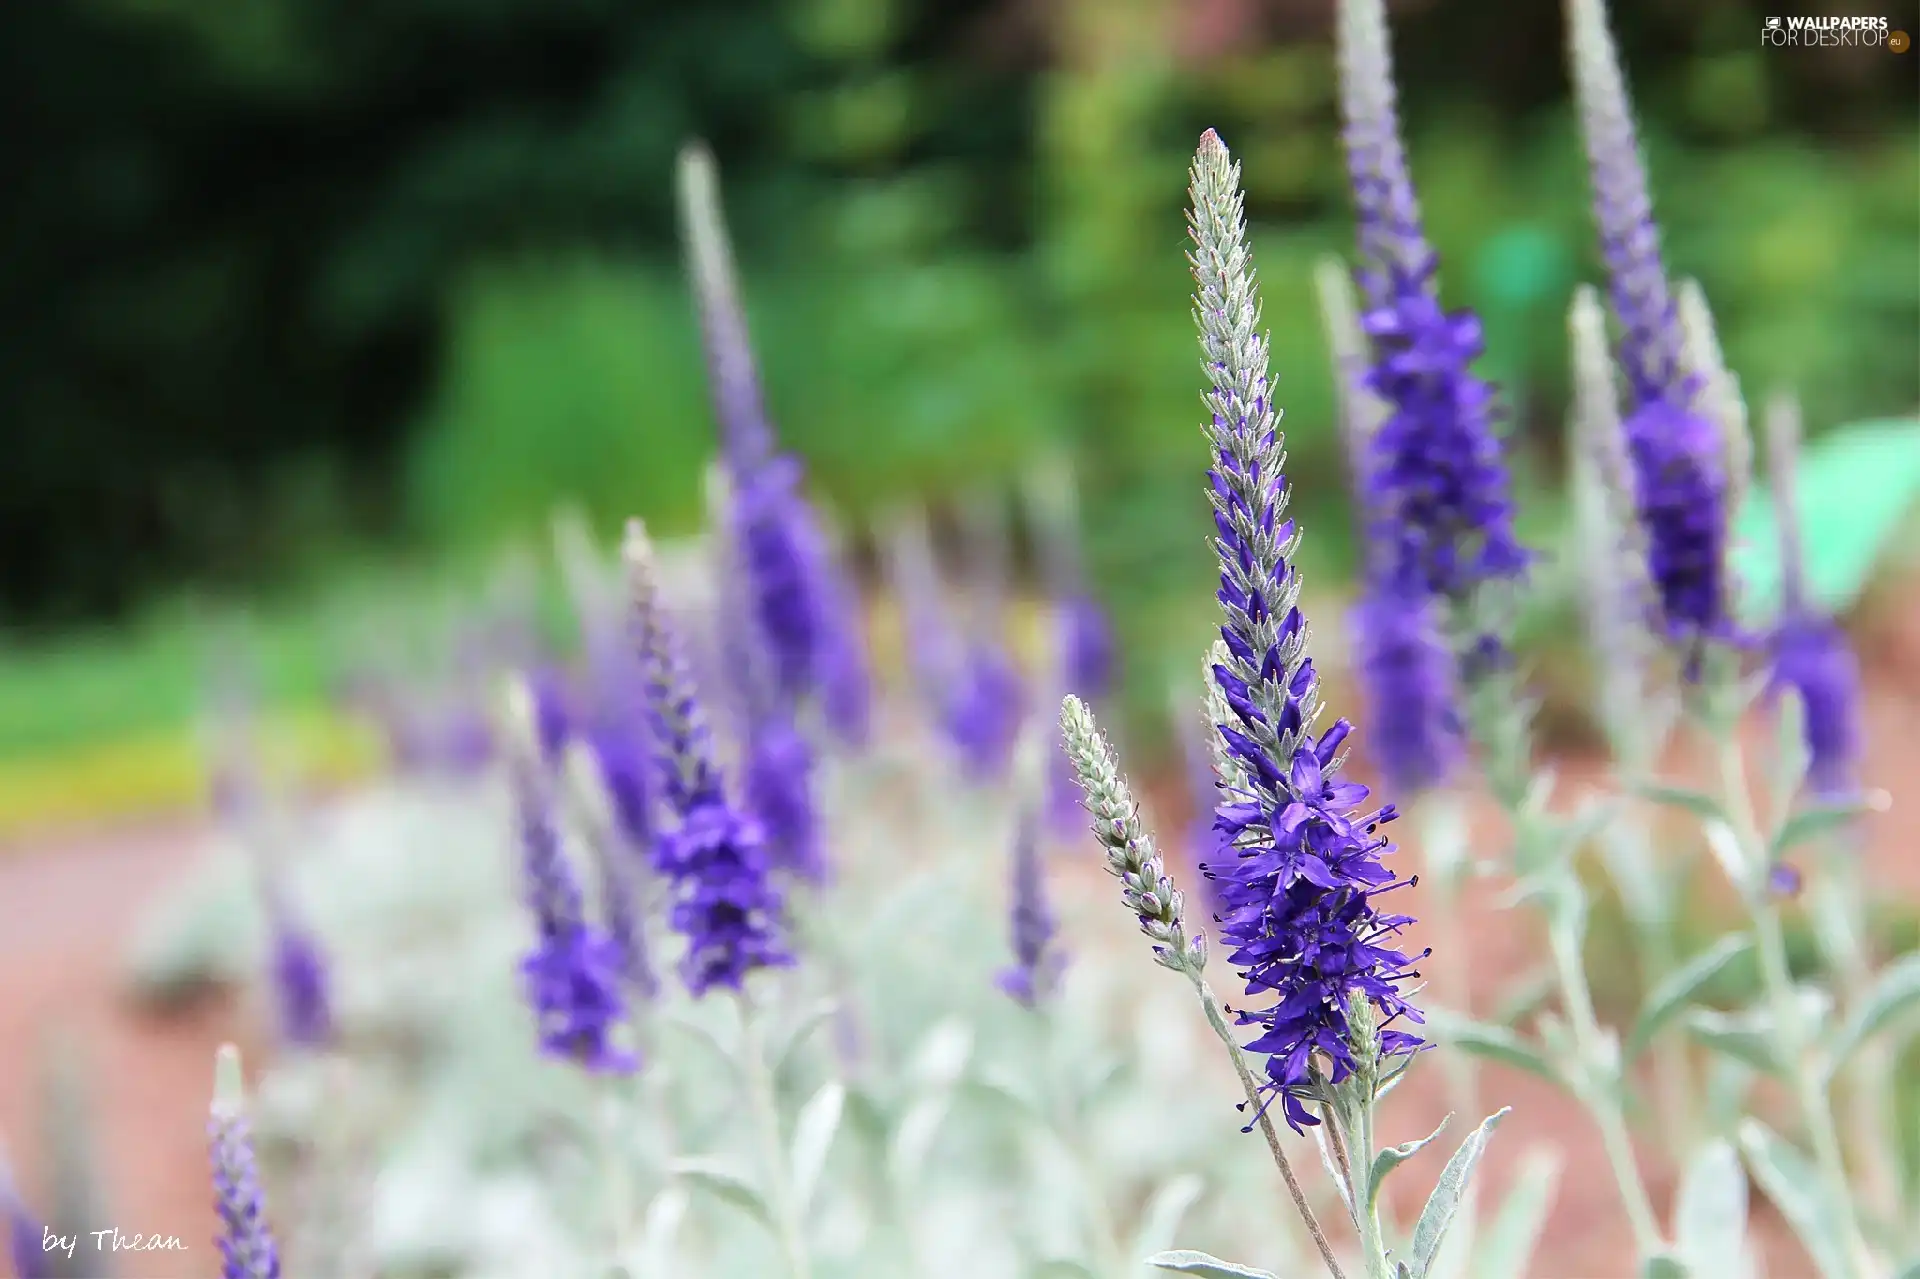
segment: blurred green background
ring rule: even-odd
[[[247,0],[67,0],[0,6],[0,96],[7,121],[0,341],[0,761],[176,726],[193,714],[212,614],[246,605],[270,694],[295,701],[319,697],[341,655],[323,618],[471,575],[508,540],[541,538],[556,501],[577,499],[604,530],[634,511],[670,530],[693,527],[711,431],[693,325],[673,242],[672,164],[683,140],[706,137],[720,159],[756,342],[780,431],[851,528],[890,498],[1008,479],[1043,449],[1072,449],[1081,474],[1091,571],[1136,644],[1207,595],[1197,390],[1182,249],[1185,160],[1200,129],[1217,126],[1243,161],[1312,573],[1344,568],[1346,518],[1311,264],[1352,237],[1335,113],[1329,0]],[[1622,0],[1615,7],[1674,271],[1702,279],[1744,384],[1798,388],[1811,427],[1910,413],[1920,400],[1920,56],[1869,49],[1764,50],[1759,2]],[[1526,501],[1548,510],[1565,397],[1563,311],[1574,282],[1598,278],[1555,5],[1542,0],[1431,0],[1391,6],[1409,144],[1449,303],[1480,308],[1515,433]],[[1892,26],[1920,30],[1915,3],[1902,0]]]

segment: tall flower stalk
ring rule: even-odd
[[[229,1043],[218,1050],[209,1129],[215,1208],[220,1226],[215,1242],[222,1259],[222,1279],[279,1279],[281,1272],[279,1251],[266,1216],[265,1197],[261,1187],[252,1138],[245,1113],[245,1095],[239,1051]]]
[[[853,743],[867,733],[863,624],[841,566],[835,563],[821,523],[801,492],[802,471],[797,459],[779,452],[755,366],[719,197],[717,170],[711,155],[702,145],[684,149],[679,161],[679,191],[683,234],[731,497],[730,530],[751,595],[750,616],[769,655],[775,687],[789,701],[819,695],[839,734]]]

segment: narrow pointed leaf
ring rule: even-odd
[[[1148,1202],[1144,1211],[1141,1224],[1133,1240],[1131,1254],[1137,1256],[1161,1255],[1170,1245],[1185,1217],[1204,1192],[1205,1184],[1201,1177],[1191,1174],[1181,1174],[1163,1183]]]
[[[795,1024],[785,1037],[780,1047],[769,1059],[775,1063],[776,1076],[790,1067],[797,1053],[801,1050],[816,1031],[834,1017],[838,1011],[838,1005],[831,1000],[818,1002]]]
[[[1861,796],[1842,802],[1822,802],[1805,805],[1792,814],[1777,833],[1771,844],[1772,856],[1777,859],[1803,844],[1851,824],[1871,813],[1885,811],[1888,801],[1884,792],[1872,791]]]
[[[1326,1132],[1328,1125],[1323,1123],[1309,1129],[1316,1144],[1323,1167],[1349,1217],[1357,1227],[1358,1223],[1347,1179],[1342,1175],[1335,1159],[1332,1147]]]
[[[775,1220],[766,1199],[747,1177],[738,1170],[722,1161],[696,1158],[684,1158],[674,1162],[670,1169],[676,1177],[710,1195],[739,1208],[754,1218],[770,1232],[776,1232]]]
[[[1724,809],[1718,800],[1707,793],[1652,780],[1634,782],[1631,787],[1635,793],[1653,803],[1685,810],[1705,820],[1725,823],[1727,819]]]
[[[1836,1072],[1864,1042],[1887,1028],[1920,1004],[1920,952],[1912,952],[1895,961],[1878,974],[1873,987],[1847,1019],[1832,1043],[1829,1069]]]
[[[1705,1275],[1721,1267],[1734,1268],[1736,1259],[1744,1257],[1749,1206],[1746,1176],[1737,1151],[1724,1139],[1709,1142],[1696,1153],[1683,1174],[1674,1213],[1674,1234],[1678,1250],[1691,1269]]]
[[[891,1134],[888,1145],[888,1167],[895,1184],[903,1188],[910,1188],[916,1183],[926,1159],[951,1108],[951,1093],[944,1091],[919,1098],[907,1110]]]
[[[790,1162],[795,1199],[802,1214],[808,1209],[842,1118],[846,1094],[844,1086],[837,1081],[830,1081],[821,1087],[803,1107],[796,1120]]]
[[[1162,1270],[1209,1279],[1279,1279],[1273,1272],[1225,1261],[1206,1253],[1193,1250],[1180,1249],[1158,1253],[1147,1258],[1147,1264]]]
[[[1409,1159],[1437,1138],[1453,1116],[1449,1114],[1425,1137],[1395,1146],[1380,1149],[1374,1156],[1369,1181],[1368,1206],[1372,1207],[1377,1201],[1381,1186],[1387,1174]]]
[[[1851,1268],[1837,1226],[1837,1213],[1825,1201],[1818,1175],[1800,1152],[1757,1119],[1743,1119],[1738,1132],[1740,1146],[1756,1182],[1790,1225],[1824,1279],[1849,1279]]]
[[[1562,1157],[1547,1147],[1529,1151],[1505,1199],[1474,1253],[1472,1271],[1476,1279],[1526,1279],[1531,1270],[1530,1264],[1541,1237],[1557,1193]]]
[[[1556,994],[1557,978],[1552,972],[1544,969],[1530,975],[1517,984],[1504,995],[1494,1010],[1493,1024],[1510,1029],[1541,1009]]]
[[[1650,1045],[1660,1030],[1697,998],[1700,992],[1732,962],[1752,947],[1751,937],[1742,932],[1725,936],[1665,976],[1648,995],[1624,1046],[1624,1059],[1630,1062]]]
[[[1434,1040],[1450,1045],[1473,1056],[1519,1068],[1557,1085],[1563,1084],[1562,1075],[1543,1054],[1510,1029],[1476,1021],[1442,1009],[1428,1011],[1426,1025]]]
[[[1696,1008],[1687,1013],[1683,1023],[1688,1034],[1697,1041],[1717,1052],[1767,1074],[1780,1075],[1785,1071],[1778,1057],[1771,1017],[1763,1012],[1728,1013]]]
[[[1469,1181],[1494,1129],[1510,1111],[1511,1107],[1504,1107],[1485,1119],[1462,1143],[1444,1169],[1415,1226],[1412,1241],[1412,1267],[1416,1274],[1425,1274],[1443,1241],[1466,1191]]]

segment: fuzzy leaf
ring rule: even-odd
[[[768,1231],[777,1233],[774,1216],[768,1203],[751,1181],[730,1164],[722,1160],[690,1157],[676,1160],[670,1167],[673,1175],[719,1199],[743,1210],[760,1222]]]
[[[1161,1256],[1178,1231],[1183,1219],[1204,1192],[1205,1184],[1201,1177],[1191,1174],[1181,1174],[1163,1183],[1148,1202],[1144,1210],[1141,1223],[1132,1243],[1132,1255]]]
[[[1688,811],[1705,820],[1725,823],[1727,819],[1724,809],[1718,800],[1707,793],[1658,781],[1648,780],[1633,783],[1631,789],[1643,798],[1655,803]]]
[[[828,1000],[817,1003],[792,1027],[785,1037],[780,1048],[770,1058],[777,1078],[791,1066],[796,1055],[816,1031],[834,1017],[839,1010],[836,1002]]]
[[[1395,1146],[1382,1148],[1375,1154],[1370,1171],[1368,1202],[1370,1208],[1376,1202],[1386,1175],[1410,1158],[1438,1137],[1452,1117],[1450,1113],[1425,1137]]]
[[[1848,1279],[1851,1270],[1845,1248],[1838,1234],[1835,1211],[1826,1203],[1819,1177],[1800,1152],[1758,1120],[1747,1118],[1739,1125],[1739,1143],[1756,1182],[1795,1232],[1824,1279]]]
[[[1874,985],[1848,1018],[1831,1044],[1828,1072],[1837,1072],[1862,1044],[1920,1004],[1920,952],[1912,952],[1893,962],[1877,975]]]
[[[1327,1125],[1323,1123],[1309,1129],[1315,1142],[1324,1169],[1350,1219],[1358,1226],[1358,1220],[1351,1198],[1351,1192],[1346,1178],[1342,1175],[1336,1162],[1332,1146],[1326,1133]]]
[[[1493,1024],[1510,1029],[1538,1011],[1555,995],[1557,988],[1557,977],[1551,970],[1542,969],[1526,977],[1503,995],[1494,1012]]]
[[[1273,1272],[1229,1262],[1195,1250],[1179,1249],[1155,1254],[1147,1258],[1147,1264],[1162,1270],[1209,1279],[1279,1279]]]
[[[1505,1199],[1473,1257],[1472,1272],[1476,1279],[1525,1279],[1555,1198],[1562,1161],[1561,1156],[1547,1147],[1529,1151]]]
[[[1430,1266],[1465,1195],[1469,1181],[1495,1127],[1512,1109],[1504,1107],[1488,1117],[1466,1138],[1445,1167],[1416,1224],[1412,1239],[1412,1267],[1416,1274],[1424,1274]]]
[[[790,1158],[794,1193],[799,1212],[805,1213],[808,1209],[843,1114],[846,1090],[838,1081],[828,1081],[808,1101],[797,1116]]]
[[[1679,1259],[1668,1253],[1659,1253],[1644,1259],[1640,1269],[1641,1279],[1688,1279],[1692,1272]]]
[[[1624,1059],[1629,1062],[1649,1046],[1662,1028],[1689,1005],[1727,965],[1751,948],[1751,937],[1742,933],[1733,933],[1722,937],[1706,949],[1666,975],[1648,995],[1624,1046]]]
[[[951,1108],[951,1094],[943,1091],[919,1098],[908,1108],[891,1134],[888,1145],[888,1169],[895,1184],[908,1189],[916,1183],[926,1159]]]
[[[1696,1008],[1687,1013],[1683,1023],[1688,1033],[1705,1046],[1767,1074],[1780,1075],[1785,1073],[1777,1055],[1771,1015],[1763,1010],[1732,1013]]]
[[[1844,802],[1823,802],[1807,804],[1793,813],[1772,840],[1771,857],[1778,859],[1802,844],[1850,824],[1869,813],[1885,811],[1888,802],[1884,792],[1872,791]]]
[[[909,1070],[911,1078],[922,1088],[935,1089],[951,1087],[964,1073],[971,1056],[974,1043],[974,1029],[962,1018],[955,1016],[943,1020],[929,1031],[915,1048]]]
[[[1452,1046],[1468,1054],[1519,1068],[1558,1085],[1564,1083],[1560,1073],[1547,1058],[1513,1031],[1504,1027],[1481,1023],[1448,1011],[1436,1008],[1428,1011],[1426,1026],[1435,1040]]]
[[[1732,1266],[1745,1253],[1748,1212],[1748,1194],[1746,1177],[1737,1151],[1727,1141],[1713,1140],[1699,1149],[1684,1172],[1674,1211],[1674,1234],[1678,1250],[1691,1269],[1703,1275]]]

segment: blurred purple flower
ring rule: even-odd
[[[627,1014],[620,986],[625,956],[616,941],[586,921],[580,884],[563,850],[554,817],[549,781],[539,760],[515,756],[512,771],[518,813],[524,893],[535,923],[536,945],[520,966],[527,996],[537,1019],[543,1050],[597,1073],[627,1073],[638,1066],[635,1056],[613,1043],[614,1028]]]
[[[964,774],[975,783],[993,782],[1004,776],[1011,760],[1025,712],[1025,685],[1010,655],[999,644],[977,642],[970,646],[959,676],[947,693],[943,722],[948,735],[957,750]]]
[[[1720,428],[1698,407],[1700,380],[1686,369],[1679,311],[1670,292],[1626,88],[1602,4],[1595,2],[1570,5],[1570,50],[1612,307],[1621,329],[1617,356],[1626,376],[1628,411],[1622,426],[1632,470],[1635,507],[1646,538],[1649,575],[1658,599],[1660,631],[1685,655],[1688,679],[1699,678],[1701,649],[1707,641],[1739,638],[1729,615],[1726,568],[1728,496]]]
[[[748,971],[793,963],[780,932],[785,905],[771,878],[764,833],[757,819],[738,812],[727,798],[702,709],[661,606],[650,542],[640,521],[632,521],[623,550],[634,611],[634,628],[647,677],[648,711],[663,778],[665,804],[678,823],[656,840],[656,865],[673,883],[672,925],[688,942],[681,973],[691,993],[698,997],[716,985],[739,989]]]
[[[1012,856],[1010,913],[1011,937],[1015,963],[998,974],[995,982],[1003,992],[1026,1008],[1035,1008],[1049,993],[1062,965],[1062,958],[1052,947],[1056,932],[1056,921],[1050,907],[1039,848],[1040,838],[1039,824],[1032,812],[1023,810],[1018,820]]]
[[[266,1208],[249,1127],[243,1112],[237,1053],[229,1046],[222,1049],[217,1064],[215,1096],[210,1114],[209,1131],[215,1207],[220,1227],[215,1241],[222,1257],[222,1279],[279,1279],[281,1271],[278,1249],[266,1218]]]
[[[1441,784],[1461,756],[1464,743],[1457,692],[1455,661],[1435,620],[1431,601],[1418,597],[1408,599],[1387,588],[1371,588],[1354,611],[1356,661],[1369,701],[1373,749],[1387,783],[1397,793],[1410,794]]]
[[[46,1230],[26,1203],[15,1185],[4,1157],[4,1152],[0,1152],[0,1216],[6,1219],[9,1251],[16,1279],[52,1279],[52,1270],[46,1262]]]
[[[1072,693],[1095,703],[1112,691],[1117,667],[1117,653],[1109,620],[1101,604],[1083,592],[1067,596],[1056,604],[1055,613],[1063,688],[1061,693]]]
[[[776,687],[790,702],[815,693],[829,701],[829,718],[837,732],[859,741],[866,729],[865,700],[855,687],[866,680],[862,617],[853,609],[816,515],[801,492],[801,466],[792,456],[780,454],[761,391],[735,275],[712,157],[702,146],[684,150],[679,163],[682,225],[724,461],[732,491],[731,533],[752,598],[752,616],[769,651]]]
[[[324,1048],[332,1041],[334,1032],[328,971],[317,940],[282,907],[271,910],[273,935],[271,973],[282,1041],[306,1049]]]
[[[1356,275],[1365,304],[1359,321],[1373,355],[1363,382],[1387,410],[1365,445],[1366,468],[1358,486],[1371,517],[1372,573],[1397,595],[1465,601],[1482,582],[1519,577],[1530,559],[1515,538],[1510,478],[1493,420],[1493,389],[1471,370],[1483,347],[1480,321],[1469,311],[1446,312],[1439,299],[1436,255],[1427,240],[1400,135],[1384,7],[1377,1],[1342,6],[1339,46],[1346,155],[1358,213],[1359,266]]]

